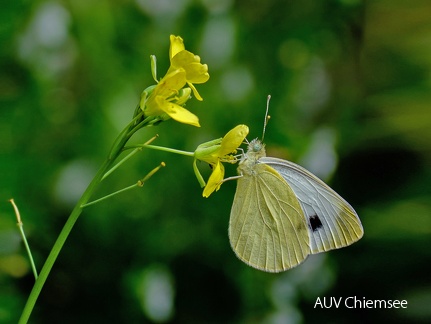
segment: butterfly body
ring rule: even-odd
[[[266,156],[264,145],[258,140],[252,140],[249,145],[247,152],[240,161],[238,169],[239,175],[236,192],[231,212],[229,227],[229,236],[232,248],[240,259],[251,266],[267,272],[278,272],[287,270],[298,265],[304,261],[308,255],[342,247],[349,245],[361,238],[363,234],[362,226],[356,213],[350,205],[325,183],[305,169],[291,162]]]

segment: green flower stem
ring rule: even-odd
[[[31,266],[35,279],[36,281],[38,277],[38,275],[34,261],[32,255],[29,245],[27,241],[23,227],[23,225],[18,208],[15,203],[13,199],[9,200],[13,207],[16,215],[17,221],[17,226],[19,227],[20,233],[24,243],[27,253],[28,254]]]
[[[23,227],[23,223],[19,223],[16,225],[18,225],[23,241],[28,255],[35,280],[37,280],[38,276],[37,270],[34,262],[30,248],[25,235]]]
[[[135,154],[140,151],[142,151],[143,147],[142,146],[138,146],[140,147],[135,148],[132,152],[127,155],[109,170],[103,175],[102,180],[103,180],[116,170],[119,167],[129,159]],[[144,145],[146,145],[150,143],[155,140],[158,136],[159,135],[156,135],[146,142]]]
[[[100,198],[85,204],[81,205],[81,208],[84,208],[95,204],[112,197],[120,193],[142,186],[141,183],[141,181],[130,186],[124,188],[112,193]]]
[[[159,166],[155,168],[147,174],[144,178],[140,180],[136,183],[130,186],[124,188],[112,193],[100,198],[88,203],[81,205],[81,209],[95,204],[112,197],[120,193],[133,189],[137,187],[142,187],[147,180],[162,167],[164,167],[166,163],[162,162]],[[106,173],[105,175],[102,179],[106,176]],[[140,149],[135,149],[138,150]]]
[[[23,324],[27,323],[38,297],[55,262],[65,242],[82,211],[81,205],[83,205],[87,202],[102,178],[111,161],[108,158],[102,166],[76,205],[65,224],[56,241],[42,269],[38,278],[35,283],[22,313],[19,324]]]
[[[85,205],[89,200],[105,174],[109,170],[116,159],[122,151],[127,142],[133,134],[130,130],[132,129],[139,130],[135,128],[135,121],[132,121],[120,134],[115,141],[110,153],[81,197],[75,206],[66,222],[55,243],[30,293],[18,324],[23,324],[27,323],[42,289],[55,262],[62,248],[74,225],[82,212],[83,208],[81,206]],[[141,125],[143,128],[145,125]]]
[[[189,152],[175,149],[164,147],[152,145],[143,144],[138,147],[144,148],[148,148],[173,153],[187,156],[194,157],[194,152]]]
[[[150,117],[147,117],[142,121],[138,123],[137,123],[132,127],[130,127],[129,131],[127,135],[127,136],[131,136],[132,135],[138,130],[143,127],[143,125],[147,126],[151,126],[158,123],[162,121],[162,119],[156,116],[157,117],[152,116],[148,116]],[[143,115],[141,111],[137,116],[137,117],[141,118]]]
[[[199,171],[198,167],[197,166],[197,159],[194,159],[193,164],[193,168],[195,175],[196,176],[199,183],[202,189],[203,188],[206,186],[206,183]]]
[[[119,167],[125,162],[129,159],[135,154],[142,149],[137,148],[127,155],[110,169],[104,174],[101,180],[103,180],[111,174]]]

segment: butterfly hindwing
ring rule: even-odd
[[[363,234],[363,229],[359,218],[354,210],[347,202],[325,183],[305,169],[291,162],[275,158],[267,157],[263,157],[257,162],[271,167],[283,177],[290,186],[300,203],[308,224],[308,228],[310,239],[311,253],[317,253],[343,247],[352,244],[361,238]]]
[[[277,272],[289,269],[303,262],[310,253],[308,225],[299,202],[289,184],[270,166],[263,164],[256,164],[253,168],[253,173],[245,174],[238,179],[237,187],[231,212],[229,228],[229,236],[231,245],[236,254],[241,260],[258,269],[270,272]]]

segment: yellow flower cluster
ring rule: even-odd
[[[186,50],[182,38],[178,36],[170,35],[170,48],[169,52],[170,60],[170,67],[164,77],[159,81],[157,85],[147,88],[141,95],[140,107],[144,113],[144,117],[157,116],[164,120],[171,118],[179,122],[195,126],[200,127],[198,117],[186,109],[182,107],[190,97],[191,91],[198,100],[203,100],[199,94],[194,85],[204,83],[209,80],[208,65],[200,63],[200,57]],[[187,83],[188,87],[184,87]]]
[[[203,101],[194,84],[203,84],[209,79],[208,66],[200,62],[200,57],[186,50],[182,37],[171,35],[169,52],[170,66],[166,74],[159,82],[156,78],[155,57],[152,55],[152,72],[157,84],[149,87],[142,92],[140,104],[144,119],[154,117],[156,122],[166,120],[171,118],[179,122],[200,127],[198,117],[183,107],[190,98],[192,93],[196,99]],[[249,130],[246,125],[238,125],[221,138],[199,145],[193,153],[158,147],[158,149],[193,156],[194,160],[193,166],[196,176],[202,187],[204,187],[203,196],[208,198],[213,192],[218,190],[223,182],[225,170],[222,163],[236,163],[238,160],[235,154],[247,135]],[[197,167],[198,160],[208,163],[213,170],[206,184]],[[156,148],[150,145],[145,146]]]

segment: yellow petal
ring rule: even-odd
[[[193,84],[188,82],[189,83],[187,83],[192,90],[194,95],[197,100],[202,101],[203,99],[200,95],[197,90]]]
[[[148,96],[146,94],[142,97],[141,95],[141,108],[144,112],[146,116],[158,116],[165,112],[165,108],[159,104],[164,104],[165,100],[172,97],[177,94],[180,89],[184,86],[186,82],[185,78],[186,74],[183,69],[178,69],[166,75],[150,92]]]
[[[198,117],[186,109],[174,103],[170,102],[166,100],[161,96],[157,96],[155,100],[159,108],[162,110],[173,119],[179,122],[187,124],[198,127],[200,127],[199,121]]]
[[[222,183],[224,176],[224,166],[219,161],[214,167],[213,171],[209,178],[206,186],[204,189],[203,193],[203,197],[207,198],[208,197],[215,191],[219,190],[220,187]]]
[[[176,54],[177,54],[180,52],[185,50],[185,48],[184,43],[182,38],[178,36],[170,35],[170,43],[169,56],[171,60]]]
[[[186,73],[184,69],[177,69],[165,75],[162,79],[157,85],[154,91],[155,95],[163,95],[168,97],[175,93],[182,88],[183,88],[186,83]]]
[[[141,110],[142,108],[145,115],[146,116],[158,116],[164,113],[164,112],[160,107],[156,100],[159,97],[150,96],[145,102],[143,106],[141,104]],[[142,99],[141,102],[142,104]]]
[[[180,52],[172,58],[170,67],[168,72],[176,69],[181,68],[185,69],[187,76],[187,81],[194,83],[205,83],[209,78],[208,68],[207,64],[200,64],[200,57],[188,51],[185,50]]]
[[[245,138],[248,134],[249,130],[248,126],[244,125],[238,125],[227,133],[223,138],[222,141],[220,150],[218,153],[220,157],[221,157],[236,151],[236,150],[243,142]]]
[[[174,67],[183,67],[189,64],[196,62],[200,63],[200,57],[188,51],[184,50],[181,51],[176,53],[171,59],[171,65]]]
[[[192,63],[187,65],[183,68],[186,70],[186,78],[188,82],[199,84],[207,82],[209,78],[208,67],[206,64],[196,63]]]

